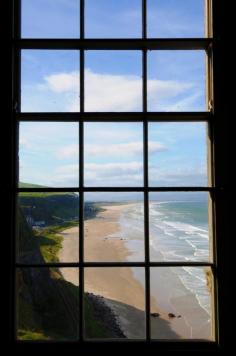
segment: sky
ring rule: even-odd
[[[143,182],[143,128],[141,123],[85,123],[85,186],[142,186]],[[20,123],[20,181],[55,187],[70,187],[78,185],[79,153],[78,123]],[[164,186],[207,186],[206,159],[206,125],[201,123],[149,123],[149,184]],[[26,112],[80,112],[79,97],[79,51],[73,50],[22,50],[22,58],[21,111]],[[142,53],[138,51],[91,51],[85,51],[85,111],[95,112],[100,111],[142,111]],[[205,111],[205,51],[148,51],[148,111]],[[79,0],[22,0],[22,38],[79,38]],[[137,38],[141,36],[141,0],[85,0],[85,36],[98,38],[121,37]],[[148,0],[148,37],[204,37],[204,0]]]

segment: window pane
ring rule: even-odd
[[[17,225],[18,229],[17,240],[17,257],[20,262],[29,264],[31,263],[35,264],[59,262],[78,262],[79,258],[79,197],[77,193],[61,193],[55,192],[49,193],[39,192],[32,192],[30,193],[20,193],[18,197],[18,218]]]
[[[79,8],[80,1],[76,0],[64,1],[66,0],[21,0],[22,4],[22,38],[79,38],[80,19]]]
[[[79,269],[72,268],[77,283],[70,283],[65,277],[66,273],[71,268],[61,268],[60,270],[56,268],[18,268],[16,271],[16,296],[17,338],[21,340],[73,340],[78,339],[79,311]]]
[[[205,0],[166,0],[147,0],[147,6],[148,37],[164,37],[174,38],[178,37],[182,38],[195,37],[205,37],[204,31],[205,27],[204,20]]]
[[[78,187],[79,177],[78,172],[79,168],[78,164],[79,160],[79,147],[78,124],[74,123],[31,122],[32,123],[20,122],[19,152],[20,166],[19,170],[20,184],[23,183],[35,184],[49,187]]]
[[[118,267],[112,268],[85,268],[85,307],[87,307],[85,311],[85,334],[86,338],[103,338],[101,339],[114,338],[145,339],[145,295],[144,291],[145,275],[144,268],[134,267],[136,268]],[[91,315],[96,315],[96,328],[90,323]]]
[[[149,123],[149,184],[152,186],[207,186],[207,144],[206,123],[178,123]]]
[[[21,111],[26,112],[72,112],[80,110],[79,93],[79,51],[71,50],[22,50],[21,82]]]
[[[140,123],[103,123],[85,123],[84,128],[84,139],[85,145],[84,149],[85,159],[85,186],[141,186],[143,182],[143,139],[142,124]]]
[[[205,51],[178,51],[152,51],[148,53],[148,111],[163,111],[167,112],[182,111],[206,111],[206,91],[205,84],[206,80],[205,75]]]
[[[209,261],[211,252],[210,249],[208,215],[208,193],[202,192],[163,192],[159,193],[150,193],[149,209],[150,217],[149,216],[150,232],[150,256],[152,261],[181,261],[186,262],[203,261],[201,262]]]
[[[213,279],[211,271],[208,267],[153,267],[150,274],[151,282],[151,337],[154,339],[191,339],[214,340],[213,329],[213,308],[212,304],[213,288]]]
[[[87,51],[85,57],[85,111],[97,112],[102,111],[114,112],[129,111],[142,111],[142,96],[141,51],[109,51]]]
[[[143,193],[128,193],[120,192],[118,193],[110,192],[97,193],[86,193],[85,196],[85,248],[85,260],[93,262],[95,261],[112,262],[137,261],[144,261],[144,227],[143,204]]]
[[[141,10],[141,0],[85,0],[85,36],[89,38],[130,38],[141,37],[141,29],[142,19]]]

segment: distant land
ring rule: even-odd
[[[35,184],[29,183],[19,182],[19,188],[49,188],[46,186]]]

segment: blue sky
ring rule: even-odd
[[[142,135],[142,123],[86,123],[85,128],[85,184],[89,186],[131,186],[141,186],[143,182],[142,170],[143,158]],[[55,187],[65,186],[69,187],[78,185],[78,125],[74,123],[20,123],[20,180]],[[181,124],[171,123],[149,123],[149,170],[150,184],[167,186],[186,185],[206,185],[206,128],[204,124],[196,123]],[[79,99],[79,51],[23,50],[22,55],[22,83],[21,92],[23,112],[38,111],[80,112]],[[85,110],[93,112],[98,111],[142,111],[142,55],[140,51],[85,51]],[[205,55],[203,51],[149,51],[148,56],[148,111],[205,111]],[[22,0],[22,37],[63,38],[79,38],[79,0]],[[107,1],[103,0],[86,0],[85,14],[86,18],[85,33],[87,37],[141,37],[141,0],[131,0]],[[148,0],[148,33],[150,37],[193,37],[204,36],[203,0],[182,1]]]
[[[22,37],[40,38],[79,38],[80,21],[79,16],[80,12],[79,5],[79,0],[22,0]],[[141,37],[141,0],[85,0],[85,37],[102,38],[102,37],[119,38],[125,37],[136,38]],[[204,37],[204,0],[147,0],[148,37]]]

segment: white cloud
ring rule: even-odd
[[[140,76],[134,75],[117,75],[101,73],[96,73],[89,69],[85,69],[85,107],[86,111],[142,111],[142,81]],[[79,72],[73,71],[74,72],[55,73],[51,75],[44,77],[45,84],[44,82],[45,89],[47,89],[53,93],[60,94],[64,93],[65,106],[68,111],[78,111],[79,76]],[[157,106],[158,100],[169,99],[173,98],[182,93],[192,88],[193,84],[188,82],[170,81],[152,79],[148,79],[148,93],[150,105]]]
[[[173,104],[168,106],[168,111],[172,112],[179,111],[194,111],[194,110],[198,111],[200,108],[200,106],[198,104],[196,108],[195,105],[195,104],[197,100],[201,97],[201,90],[199,90],[194,93],[195,94],[188,95],[183,99],[179,100]],[[202,110],[204,110],[203,108]]]
[[[130,142],[131,143],[108,144],[110,145],[102,144],[85,144],[85,155],[89,155],[90,157],[103,156],[107,158],[110,157],[119,157],[125,155],[131,156],[142,155],[143,151],[143,142]],[[58,158],[63,159],[67,159],[74,158],[78,155],[78,151],[79,147],[75,144],[66,146],[59,150],[57,154]],[[149,153],[151,154],[164,151],[168,150],[162,143],[150,141],[149,144]]]
[[[59,73],[53,74],[44,78],[47,84],[49,89],[57,93],[61,93],[69,91],[74,91],[78,92],[79,90],[79,72],[73,71],[74,72],[66,73]]]
[[[141,142],[132,142],[130,143],[113,144],[107,145],[100,145],[92,144],[85,146],[85,150],[86,154],[93,156],[99,156],[110,157],[108,156],[115,157],[119,157],[123,155],[133,156],[138,155],[142,155],[143,151],[143,143]],[[157,142],[150,142],[149,145],[149,152],[152,153],[166,150],[165,146]]]
[[[150,165],[149,169],[149,173],[150,185],[169,186],[198,186],[207,185],[207,180],[206,167],[202,166],[203,165],[198,166],[186,167],[180,167],[173,169],[168,168],[164,169],[162,168],[158,168],[154,165]]]
[[[140,162],[130,162],[126,163],[111,163],[97,164],[93,163],[85,164],[85,184],[91,186],[101,185],[102,186],[128,186],[132,185],[136,186],[138,185],[142,185],[143,176],[142,172],[143,164]]]
[[[64,147],[58,150],[57,155],[58,158],[61,159],[67,159],[74,158],[78,157],[79,153],[79,148],[78,144],[73,144]]]

